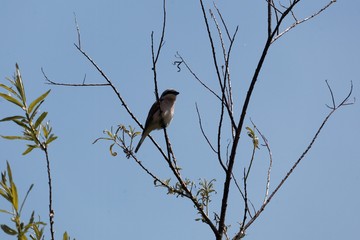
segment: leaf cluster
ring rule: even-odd
[[[209,207],[211,200],[211,195],[217,193],[214,186],[215,178],[209,181],[205,179],[199,179],[198,184],[191,180],[187,178],[184,181],[185,186],[187,187],[196,199],[196,201],[199,205],[201,209],[205,212],[208,217],[209,213]],[[177,197],[191,197],[185,190],[181,184],[177,181],[172,187],[171,183],[171,179],[167,179],[161,182],[157,181],[153,181],[156,187],[164,187],[168,190],[167,194],[171,195],[175,195]],[[194,219],[197,221],[205,221],[203,217]],[[200,212],[197,213],[201,216],[203,215]]]
[[[17,240],[27,240],[29,236],[33,240],[39,240],[44,239],[43,235],[45,223],[39,220],[35,222],[34,211],[32,213],[27,223],[24,223],[21,219],[21,215],[23,207],[28,196],[33,187],[33,184],[30,186],[24,199],[20,205],[19,204],[18,194],[16,185],[13,180],[10,164],[7,161],[7,171],[1,172],[0,192],[0,196],[8,201],[11,205],[11,210],[0,209],[0,212],[11,215],[11,220],[14,224],[14,227],[11,227],[5,224],[0,225],[2,230],[7,234],[13,236],[17,236]]]
[[[100,140],[105,140],[114,142],[110,144],[109,150],[111,155],[115,157],[118,154],[113,149],[115,145],[116,145],[123,149],[124,153],[125,153],[127,158],[130,158],[133,148],[133,141],[135,137],[141,134],[141,133],[134,130],[136,129],[131,126],[127,127],[126,129],[125,125],[119,124],[115,132],[111,126],[111,130],[104,130],[103,133],[107,136],[105,137],[101,137],[96,139],[93,143],[95,143]],[[130,142],[128,144],[126,140],[127,136],[128,137],[130,138]]]
[[[0,93],[0,97],[22,109],[23,113],[22,115],[9,116],[0,120],[0,122],[4,122],[11,121],[22,128],[22,135],[0,136],[9,140],[25,140],[31,142],[27,145],[27,149],[23,153],[23,155],[30,153],[33,149],[38,148],[45,150],[49,144],[57,138],[52,132],[52,128],[47,121],[44,125],[44,120],[49,112],[44,112],[40,113],[40,107],[50,92],[49,90],[38,97],[29,104],[28,104],[22,79],[18,65],[16,63],[16,72],[14,78],[6,78],[11,83],[8,85],[0,84],[1,88],[7,91],[6,93]]]

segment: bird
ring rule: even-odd
[[[157,130],[167,127],[170,123],[173,117],[176,98],[179,92],[173,89],[167,89],[162,93],[160,98],[152,105],[150,109],[146,120],[144,129],[140,140],[135,149],[136,154],[144,140],[149,134],[152,131],[156,129]],[[161,112],[161,117],[160,115]]]

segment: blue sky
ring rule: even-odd
[[[60,82],[81,83],[86,73],[86,82],[103,83],[103,79],[72,44],[77,41],[74,20],[75,12],[80,28],[83,48],[110,77],[138,119],[144,122],[149,108],[154,100],[151,64],[150,35],[153,30],[156,41],[161,35],[162,1],[40,1],[4,1],[0,10],[0,76],[2,83],[15,72],[15,62],[19,63],[28,97],[32,99],[49,89],[53,89],[42,108],[49,113],[48,117],[58,138],[50,147],[50,152],[54,189],[55,229],[58,240],[65,230],[78,239],[214,239],[211,230],[204,224],[193,221],[198,217],[190,201],[166,195],[164,189],[154,188],[152,179],[119,152],[117,157],[110,156],[107,142],[92,143],[104,130],[119,124],[135,126],[110,88],[73,88],[46,85],[41,71],[42,67],[50,79]],[[329,110],[324,106],[332,102],[324,80],[329,81],[338,101],[348,93],[351,80],[354,85],[353,96],[359,99],[360,33],[358,26],[360,18],[360,3],[356,1],[338,1],[317,18],[299,26],[274,43],[265,62],[248,111],[245,126],[251,126],[250,117],[268,138],[273,155],[271,190],[275,187],[304,150]],[[360,151],[358,137],[360,133],[360,109],[357,103],[337,111],[325,127],[314,146],[289,180],[278,193],[262,215],[250,228],[246,239],[357,239],[359,222]],[[224,177],[215,156],[209,149],[199,129],[195,106],[196,101],[202,114],[204,129],[215,142],[219,103],[184,68],[179,73],[174,65],[176,51],[180,53],[201,79],[214,89],[218,88],[206,31],[198,1],[168,1],[165,43],[158,65],[159,89],[176,88],[179,92],[175,116],[168,130],[179,164],[183,169],[183,175],[195,181],[201,178],[214,179],[218,194],[214,196],[210,212],[219,212]],[[245,94],[266,38],[266,1],[216,1],[231,31],[240,26],[233,52],[231,69],[235,103],[235,115],[238,119]],[[45,161],[41,152],[34,152],[24,157],[20,155],[25,147],[24,143],[0,139],[0,170],[5,170],[6,160],[10,162],[19,191],[23,198],[30,183],[36,184],[25,206],[27,213],[34,211],[47,221],[47,181]],[[265,147],[258,151],[249,180],[249,195],[256,209],[260,206],[264,193],[268,160]],[[173,178],[164,161],[149,140],[145,141],[137,156],[162,179]],[[230,237],[236,232],[243,207],[239,193],[234,188],[230,196],[228,221]],[[238,159],[234,170],[240,180],[244,164],[248,162],[251,154],[251,141],[244,132],[240,143]],[[294,10],[299,18],[306,17],[327,3],[327,1],[305,1]],[[16,113],[17,109],[0,99],[0,118]],[[0,123],[0,135],[16,134],[20,131],[13,125]],[[163,133],[159,130],[151,135],[164,147]],[[1,213],[0,223],[8,222],[8,217]],[[0,199],[0,208],[8,208],[7,204]],[[212,1],[204,1],[207,9],[212,7]],[[0,240],[9,238],[0,232]],[[46,239],[50,235],[46,228]]]

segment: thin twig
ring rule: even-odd
[[[53,209],[52,202],[52,183],[50,167],[50,162],[48,154],[47,148],[43,148],[44,152],[45,152],[47,168],[48,181],[49,191],[49,217],[50,227],[51,239],[54,240],[54,214],[55,214]]]
[[[75,12],[73,13],[74,15],[74,19],[76,27],[77,34],[78,44],[78,45],[81,50],[81,37],[80,30],[77,20]]]
[[[301,20],[296,21],[291,25],[280,33],[279,33],[273,38],[271,43],[275,42],[277,40],[292,29],[298,25],[307,21],[315,17],[321,13],[329,7],[334,3],[337,1],[335,0],[331,0],[329,3],[319,10],[311,15]],[[292,14],[292,11],[291,12]]]
[[[137,124],[139,126],[143,129],[144,129],[143,125],[141,124],[132,112],[122,97],[120,93],[117,89],[113,84],[110,78],[107,77],[107,76],[97,64],[85,51],[81,49],[79,45],[75,44],[74,45],[81,54],[90,62],[106,81],[108,86],[110,86],[120,101],[127,112],[131,117]],[[148,137],[151,140],[162,155],[165,159],[167,157],[166,156],[164,152],[159,145],[152,137],[149,133]],[[56,84],[54,85],[59,85],[66,86],[68,85]],[[78,31],[78,32],[80,36],[80,31]],[[79,37],[78,41],[79,43],[80,39]],[[52,80],[48,82],[52,83]],[[83,86],[88,86],[86,85],[85,85]]]
[[[268,141],[266,138],[253,122],[251,119],[251,121],[254,127],[261,137],[263,141],[265,146],[266,146],[269,156],[269,165],[267,173],[267,177],[266,186],[265,194],[263,203],[265,203],[267,200],[269,193],[270,186],[271,174],[273,160],[272,157],[272,152]]]
[[[164,156],[165,160],[167,161],[170,168],[177,179],[182,188],[189,197],[202,217],[204,221],[208,224],[215,234],[217,234],[217,230],[216,227],[209,218],[207,214],[205,213],[203,208],[198,201],[193,195],[181,177],[179,169],[176,165],[176,159],[172,150],[169,138],[168,137],[166,128],[164,126],[164,135],[167,147],[168,157]],[[163,25],[162,32],[159,44],[156,55],[155,56],[154,45],[153,31],[151,37],[151,46],[152,58],[153,68],[152,68],[154,76],[155,93],[158,101],[159,100],[157,88],[157,75],[156,70],[157,72],[156,66],[163,44],[165,34],[166,20],[166,1],[164,0],[163,3]],[[171,160],[171,155],[172,157],[173,160]],[[160,113],[161,115],[161,108]]]
[[[232,38],[231,37],[228,29],[226,24],[225,23],[225,22],[220,11],[217,6],[215,2],[213,3],[215,8],[217,11],[218,15],[219,15],[223,25],[227,34],[227,36],[229,40],[230,42]]]
[[[180,59],[180,61],[175,62],[178,63],[183,63],[186,67],[188,70],[199,83],[204,87],[217,98],[221,101],[221,97],[213,90],[202,81],[193,71],[182,56],[177,52],[177,55],[176,53],[175,57]]]
[[[334,95],[330,86],[327,80],[325,80],[327,86],[330,92],[332,101],[332,107],[330,107],[330,106],[326,104],[327,107],[331,109],[335,109],[336,105],[335,102]]]
[[[272,31],[272,9],[271,2],[270,0],[266,1],[268,2],[268,10],[267,8],[268,14],[267,14],[268,16],[268,39],[271,35]]]
[[[212,37],[210,28],[205,10],[204,5],[202,0],[200,0],[200,3],[203,14],[203,19],[204,19],[208,35],[208,40],[209,38],[212,53],[213,61],[216,72],[216,73],[221,90],[221,91],[224,95],[225,89],[225,87],[222,82],[219,67],[218,62],[216,56],[216,52],[214,42]],[[231,112],[229,108],[228,100],[226,98],[222,98],[222,101],[225,101],[225,105],[233,127],[236,128],[236,124],[234,118],[230,116],[232,116]]]
[[[265,208],[272,199],[274,196],[283,185],[299,164],[307,154],[314,144],[323,128],[334,112],[340,108],[354,103],[350,102],[349,104],[348,99],[349,101],[351,94],[352,96],[353,86],[351,82],[351,87],[349,92],[347,96],[344,98],[342,102],[341,102],[330,111],[321,124],[311,141],[305,150],[297,160],[292,167],[278,185],[275,189],[269,196],[267,200],[265,201],[261,207],[256,213],[253,218],[249,220],[249,222],[245,225],[244,229],[246,230],[259,216],[264,210]],[[332,91],[330,91],[332,100],[334,97]],[[331,88],[328,89],[331,90]]]
[[[249,210],[248,203],[247,185],[247,177],[248,173],[246,174],[245,175],[246,170],[244,168],[243,184],[244,182],[244,197],[245,195],[244,204],[245,205],[244,208],[245,208],[244,211],[243,218],[240,229],[238,238],[234,238],[237,239],[241,239],[245,234],[245,230],[244,228],[247,217],[247,214]]]
[[[202,120],[200,115],[197,103],[195,103],[197,113],[198,117],[199,124],[201,131],[203,135],[203,136],[207,142],[209,146],[216,155],[217,153],[217,152],[213,146],[212,145],[210,141],[206,135],[203,128],[202,124]]]
[[[85,78],[84,77],[83,83],[79,84],[69,83],[63,83],[55,82],[49,79],[45,73],[42,67],[41,70],[46,81],[45,83],[48,84],[59,86],[79,87],[97,87],[110,86],[110,84],[108,83],[99,83],[89,84],[84,82],[85,80]]]
[[[229,161],[228,169],[225,180],[222,201],[221,209],[220,218],[218,229],[220,236],[217,240],[221,240],[221,236],[225,225],[225,220],[228,204],[228,199],[231,180],[232,172],[240,136],[247,111],[254,88],[266,57],[269,49],[271,45],[271,41],[273,37],[279,28],[282,22],[289,13],[294,6],[299,2],[295,0],[290,6],[283,14],[280,18],[277,24],[272,33],[268,38],[266,42],[260,58],[256,68],[245,99],[239,121],[234,139]]]

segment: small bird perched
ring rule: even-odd
[[[173,89],[166,89],[161,95],[160,99],[153,104],[149,111],[141,138],[135,150],[135,154],[138,151],[141,145],[150,132],[156,129],[158,130],[169,125],[173,117],[174,113],[174,109],[176,98],[176,96],[180,93]],[[162,116],[160,116],[160,111],[161,113]]]

